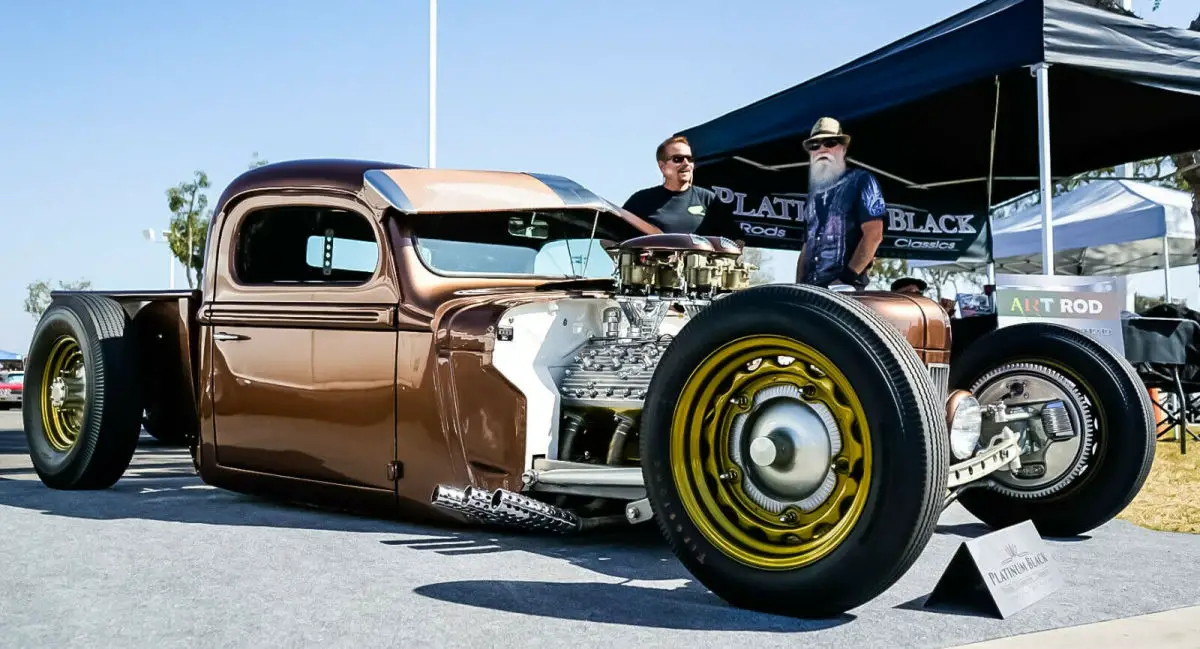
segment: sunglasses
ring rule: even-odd
[[[674,155],[667,159],[671,162],[677,164],[681,164],[685,162],[692,162],[694,158],[690,155]]]
[[[809,151],[817,151],[823,148],[829,148],[831,149],[841,144],[841,140],[837,138],[826,138],[817,140],[807,143],[804,147]]]

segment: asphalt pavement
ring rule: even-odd
[[[185,450],[161,446],[145,435],[131,470],[114,488],[99,492],[60,492],[45,488],[30,469],[18,410],[0,414],[0,647],[287,647],[294,646],[367,647],[610,646],[767,647],[949,647],[1054,629],[1050,634],[1002,640],[979,646],[1079,646],[1090,629],[1107,628],[1128,646],[1197,646],[1200,607],[1200,536],[1153,532],[1117,520],[1080,539],[1047,541],[1065,574],[1064,587],[1007,619],[932,611],[921,606],[960,543],[988,531],[957,505],[949,508],[926,552],[898,584],[872,602],[837,619],[812,622],[733,609],[692,581],[649,524],[604,535],[568,538],[425,527],[283,505],[210,488],[195,477]],[[1109,626],[1078,626],[1109,620]]]

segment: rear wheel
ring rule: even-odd
[[[992,527],[1002,527],[1031,519],[1042,534],[1061,537],[1079,535],[1110,521],[1131,502],[1143,486],[1154,458],[1155,430],[1149,395],[1128,362],[1100,343],[1078,331],[1057,324],[1029,323],[1000,328],[977,341],[951,364],[951,387],[970,390],[985,408],[981,446],[1006,426],[1021,437],[1021,466],[1016,471],[1006,468],[991,474],[983,485],[963,492],[959,500],[968,511]]]
[[[804,617],[824,617],[838,614],[869,601],[890,586],[911,566],[933,533],[945,491],[948,456],[943,404],[936,403],[929,375],[917,356],[891,325],[857,302],[825,290],[799,286],[767,286],[738,292],[720,299],[690,322],[668,348],[656,372],[642,417],[641,454],[645,484],[659,526],[674,552],[697,579],[723,599],[744,608]]]
[[[33,467],[45,485],[60,489],[100,489],[109,487],[121,477],[135,451],[140,430],[141,411],[138,380],[132,356],[134,350],[124,334],[129,319],[119,304],[108,298],[92,295],[72,295],[56,298],[36,326],[27,359],[26,380],[27,399],[23,411],[24,427]]]
[[[142,416],[141,424],[148,434],[163,444],[181,446],[189,444],[191,438],[177,425],[172,425],[178,418],[168,416],[164,411],[165,407],[156,402],[156,403],[146,408]]]

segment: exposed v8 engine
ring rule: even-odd
[[[617,408],[640,408],[660,357],[670,343],[671,335],[659,333],[662,322],[672,310],[690,317],[722,295],[749,286],[749,277],[754,268],[741,260],[742,249],[729,239],[681,234],[657,234],[632,239],[608,250],[617,265],[618,286],[615,298],[619,306],[606,309],[603,313],[604,333],[590,339],[574,354],[559,386],[565,405]]]
[[[630,295],[653,295],[710,299],[724,293],[748,287],[751,272],[755,269],[741,261],[742,249],[735,243],[722,237],[703,237],[685,234],[657,234],[631,239],[609,250],[617,265],[619,277],[619,293]]]

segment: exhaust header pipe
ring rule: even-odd
[[[462,514],[475,521],[530,530],[564,533],[577,532],[584,528],[583,520],[574,513],[514,492],[498,489],[491,493],[472,487],[461,489],[439,484],[435,489],[431,501],[436,506]]]

